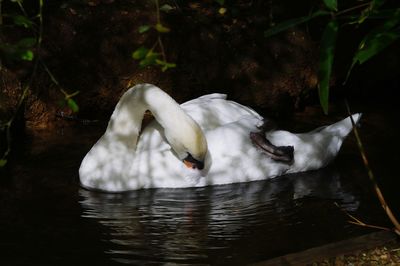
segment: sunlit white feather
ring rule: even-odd
[[[115,192],[147,188],[170,187],[191,187],[253,181],[275,177],[287,173],[292,173],[318,169],[326,165],[335,158],[345,138],[352,128],[350,117],[327,127],[323,127],[308,133],[296,134],[280,130],[267,132],[266,136],[275,146],[294,146],[294,163],[290,164],[274,161],[268,157],[252,144],[248,134],[252,131],[258,131],[257,126],[262,123],[263,118],[252,109],[229,100],[222,94],[209,94],[187,102],[179,106],[157,87],[147,84],[142,84],[129,89],[118,103],[105,133],[90,150],[82,162],[79,172],[82,185],[88,188]],[[198,125],[208,149],[205,156],[205,166],[203,170],[189,169],[183,163],[179,144],[171,143],[171,137],[167,139],[165,132],[169,130],[174,133],[173,140],[179,142],[181,138],[190,141]],[[143,113],[149,106],[143,104],[143,98],[151,107],[156,119],[148,125],[138,138]],[[354,114],[353,119],[358,122],[361,114]],[[135,90],[142,90],[140,97],[135,96]],[[124,97],[131,94],[135,97]]]

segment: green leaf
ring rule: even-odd
[[[337,0],[323,0],[323,1],[325,5],[328,9],[333,11],[337,11]]]
[[[139,63],[139,66],[142,68],[152,65],[156,64],[155,63],[156,58],[149,57],[149,58],[142,59]]]
[[[352,70],[357,63],[362,64],[364,63],[374,56],[378,54],[395,41],[400,37],[400,33],[398,29],[400,22],[400,9],[397,9],[393,16],[386,20],[383,24],[372,29],[363,39],[360,43],[358,49],[353,57],[352,65],[350,67],[348,71],[346,79],[344,83],[346,83],[349,77]]]
[[[3,167],[7,164],[7,160],[5,159],[0,159],[0,168]]]
[[[224,6],[225,0],[213,0],[216,2],[220,5],[222,6],[223,4]]]
[[[141,34],[146,32],[151,29],[151,26],[149,25],[143,25],[138,28],[138,32]]]
[[[352,64],[347,75],[348,78],[352,69],[357,63],[362,64],[381,52],[383,50],[395,41],[400,38],[400,33],[397,31],[387,31],[389,32],[384,32],[376,35],[363,44],[363,45],[356,53],[353,58]]]
[[[286,30],[295,26],[306,22],[316,17],[330,14],[329,12],[321,10],[319,10],[307,16],[302,17],[288,20],[278,24],[269,29],[264,32],[264,37],[269,37],[276,34]]]
[[[19,47],[19,45],[17,44],[0,43],[0,51],[7,57],[12,60],[19,60],[32,61],[34,57],[34,55],[33,51],[24,47]]]
[[[146,56],[149,52],[149,49],[143,46],[135,50],[132,54],[133,59],[140,60],[146,57]]]
[[[12,16],[14,24],[20,26],[24,26],[22,27],[28,28],[32,27],[33,23],[30,19],[24,16],[20,15],[16,15]]]
[[[321,41],[318,78],[319,78],[319,93],[320,103],[322,107],[325,114],[329,113],[328,112],[329,98],[329,84],[331,76],[332,68],[334,57],[334,52],[336,43],[338,28],[338,24],[336,20],[331,20],[327,25],[324,30]]]
[[[20,59],[27,61],[32,61],[34,57],[34,53],[30,50],[23,50],[21,51],[20,51],[18,55]]]
[[[67,104],[70,109],[75,113],[77,113],[79,111],[79,107],[77,103],[72,98],[68,98],[70,99],[67,99]]]
[[[142,68],[147,66],[156,64],[156,61],[160,55],[160,54],[154,52],[150,50],[147,54],[144,59],[143,59],[139,62],[139,66],[142,67]]]
[[[166,33],[170,32],[170,29],[164,26],[160,23],[158,23],[155,25],[155,29],[159,32],[162,33]]]
[[[170,63],[163,60],[161,60],[157,59],[156,61],[156,65],[157,64],[163,67],[161,68],[162,72],[164,72],[169,69],[171,68],[175,68],[176,66],[176,64],[174,63]]]
[[[168,13],[169,12],[174,9],[173,7],[167,4],[165,4],[160,7],[160,11]]]
[[[374,13],[379,12],[379,10],[376,10],[381,6],[382,6],[385,1],[386,0],[372,0],[368,6],[360,12],[360,16],[354,21],[349,24],[356,24],[354,23],[361,24],[367,19],[371,17]]]

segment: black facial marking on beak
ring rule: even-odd
[[[188,153],[188,154],[183,160],[184,164],[189,168],[202,170],[204,167],[204,162],[198,160],[194,158],[193,157],[192,155]]]

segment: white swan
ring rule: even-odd
[[[253,144],[249,136],[250,132],[257,132],[264,119],[252,109],[226,99],[226,95],[220,94],[206,95],[179,105],[168,95],[156,86],[149,84],[140,84],[129,89],[121,98],[112,115],[105,133],[84,157],[79,170],[81,184],[86,188],[115,192],[146,188],[169,187],[192,187],[252,181],[270,178],[287,173],[293,173],[317,169],[325,166],[336,156],[344,139],[352,128],[350,117],[329,126],[319,128],[308,133],[296,134],[285,131],[272,130],[265,133],[267,138],[276,146],[294,146],[294,162],[289,163],[273,160]],[[150,110],[155,118],[140,134],[143,115],[146,110]],[[358,122],[361,114],[354,114],[353,119]]]

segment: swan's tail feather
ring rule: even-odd
[[[353,127],[353,125],[350,116],[342,120],[331,125],[327,126],[320,131],[325,131],[335,135],[339,137],[344,138],[350,133]],[[361,113],[356,113],[351,116],[355,124],[356,125],[357,125],[362,115]]]

